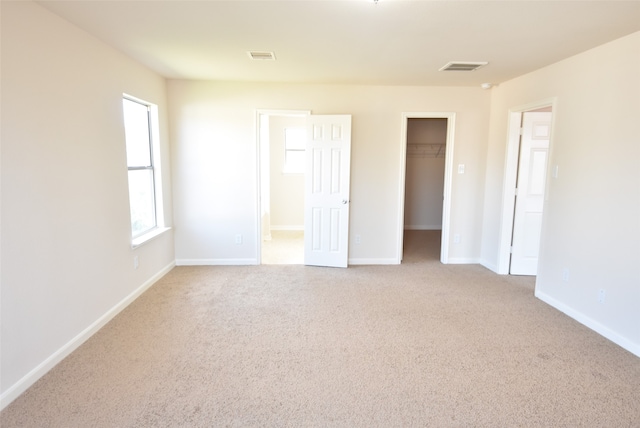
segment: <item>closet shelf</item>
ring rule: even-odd
[[[413,158],[444,158],[445,154],[445,144],[418,143],[412,143],[407,145],[407,156]]]

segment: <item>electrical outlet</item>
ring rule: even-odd
[[[458,244],[462,241],[461,240],[460,234],[454,234],[453,238],[453,242],[454,244]]]
[[[135,268],[136,270],[139,266],[139,259],[137,255],[135,255],[133,261],[134,270]]]
[[[604,289],[599,289],[598,294],[598,302],[602,304],[604,304],[606,299],[606,290]]]
[[[356,245],[360,245],[361,243],[361,235],[357,234],[356,236],[355,234],[355,243]]]
[[[236,236],[235,234],[235,244],[237,245],[241,245],[242,243],[242,236],[241,234],[237,234]]]
[[[564,282],[568,282],[569,280],[569,269],[565,268],[562,271],[562,279]]]

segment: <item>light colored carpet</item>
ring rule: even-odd
[[[293,265],[178,267],[171,272],[0,414],[1,427],[250,427],[254,426],[299,427],[530,427],[638,427],[640,423],[640,359],[533,297],[533,278],[498,276],[477,265],[443,265],[426,257],[420,262],[408,262],[399,266],[355,266],[344,270]]]

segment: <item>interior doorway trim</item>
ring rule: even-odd
[[[403,256],[404,224],[405,197],[406,175],[406,163],[407,141],[408,120],[414,118],[418,119],[443,118],[447,119],[446,145],[445,148],[445,164],[443,198],[443,210],[440,261],[444,264],[447,264],[449,260],[449,234],[451,210],[451,190],[453,163],[455,123],[456,114],[453,112],[403,112],[402,116],[400,150],[400,165],[398,214],[397,223],[397,264],[401,263]]]
[[[553,138],[555,127],[557,97],[554,97],[511,108],[508,112],[507,148],[506,152],[502,207],[497,271],[498,274],[508,274],[509,270],[515,206],[515,191],[517,179],[519,155],[520,133],[522,113],[529,111],[547,107],[551,107],[552,112],[551,123],[551,134],[549,142],[549,152],[547,166],[547,178],[552,157],[553,145]],[[546,179],[545,202],[548,198],[549,179]]]
[[[256,241],[256,265],[262,265],[262,211],[263,195],[265,191],[269,191],[268,187],[269,182],[263,184],[263,174],[269,174],[268,164],[263,163],[268,157],[268,135],[265,135],[265,130],[261,123],[271,116],[281,116],[306,117],[311,114],[311,110],[288,110],[266,109],[257,109],[256,112],[254,128],[256,136],[256,233],[255,237]]]

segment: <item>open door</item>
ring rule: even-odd
[[[304,259],[306,265],[334,267],[348,267],[348,245],[350,192],[351,115],[310,115],[307,124],[307,134],[305,190],[305,252]]]
[[[513,228],[512,249],[510,268],[510,273],[516,275],[537,275],[537,270],[545,190],[546,184],[547,166],[552,114],[551,112],[524,112],[523,117],[523,123],[518,168],[516,198]]]

